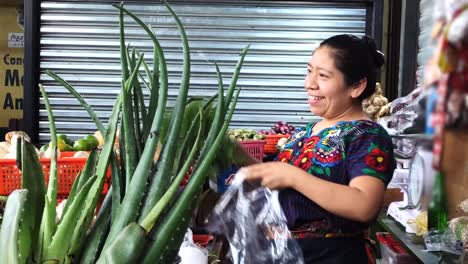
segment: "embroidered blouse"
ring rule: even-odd
[[[393,148],[391,139],[384,129],[376,122],[365,120],[358,120],[354,121],[340,121],[332,127],[326,128],[313,135],[312,129],[316,123],[311,123],[294,134],[288,140],[283,151],[278,154],[276,161],[286,162],[302,169],[319,178],[339,184],[348,185],[352,179],[364,175],[375,177],[383,181],[386,187],[391,179],[396,165],[393,154]],[[365,229],[368,225],[335,215],[325,210],[299,192],[289,188],[281,191],[279,198],[290,228],[295,228],[317,220],[326,221],[328,232],[356,232]]]

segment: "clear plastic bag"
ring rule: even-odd
[[[416,134],[425,132],[426,120],[426,101],[429,93],[419,88],[414,90],[406,96],[395,99],[391,104],[390,116],[383,117],[378,120],[378,123],[382,125],[386,129],[388,133],[393,135],[402,134]]]
[[[263,188],[258,185],[245,181],[242,169],[235,176],[232,185],[221,198],[214,210],[208,228],[211,232],[224,234],[227,238],[230,244],[231,255],[235,264],[268,263],[280,264],[303,263],[302,252],[299,246],[295,240],[291,238],[287,225],[286,219],[282,211],[278,198],[278,192]]]

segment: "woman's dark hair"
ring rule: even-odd
[[[353,35],[345,34],[330,37],[322,42],[319,47],[327,47],[331,48],[335,63],[335,66],[344,74],[346,84],[351,85],[356,84],[364,78],[367,78],[367,86],[358,99],[362,101],[364,99],[370,96],[374,93],[375,89],[377,72],[384,63],[384,54],[377,50],[374,40],[367,36],[360,38]]]

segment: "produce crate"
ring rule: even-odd
[[[278,153],[278,148],[277,150],[276,146],[278,142],[281,138],[287,138],[291,135],[287,134],[277,134],[275,135],[266,135],[266,143],[264,149],[265,154],[274,154]]]
[[[264,146],[266,142],[265,140],[247,140],[245,141],[239,141],[239,142],[244,149],[254,158],[261,161],[263,160],[264,148]]]
[[[84,168],[87,158],[74,158],[73,156],[74,152],[61,152],[61,157],[57,159],[57,176],[58,180],[57,196],[60,200],[68,196],[75,179],[80,171]],[[0,195],[9,195],[13,190],[21,188],[21,173],[16,164],[16,159],[0,159]],[[41,158],[40,160],[44,173],[46,184],[48,183],[49,177],[51,159]],[[103,194],[108,193],[110,178],[110,169],[107,174],[106,181],[103,188]]]

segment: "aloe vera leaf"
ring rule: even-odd
[[[84,245],[84,241],[88,229],[94,217],[93,210],[89,210],[88,212],[82,211],[80,215],[76,225],[74,226],[72,236],[68,238],[72,241],[72,242],[66,254],[64,263],[67,264],[75,263],[75,260],[78,252]]]
[[[2,224],[0,230],[0,263],[11,264],[20,264],[18,242],[20,223],[24,210],[24,206],[28,195],[28,191],[23,189],[24,190],[14,190],[9,196],[6,205],[3,218]]]
[[[50,243],[55,232],[55,225],[57,190],[57,140],[55,123],[53,114],[51,106],[49,102],[47,94],[41,84],[38,85],[42,94],[47,111],[50,129],[51,137],[51,146],[48,148],[51,148],[51,160],[48,186],[46,196],[46,200],[45,207],[42,218],[39,238],[43,240],[41,244],[42,248],[39,254],[41,256],[43,255]]]
[[[152,237],[155,240],[151,242],[144,258],[143,263],[155,263],[162,258],[165,258],[166,252],[174,252],[180,245],[181,237],[174,237],[174,235],[177,231],[186,230],[188,222],[187,218],[190,218],[192,210],[203,185],[206,179],[206,171],[213,161],[228,128],[238,99],[240,90],[238,90],[225,119],[224,123],[210,149],[197,170],[195,170],[189,182],[175,203],[171,210],[165,218]],[[180,221],[184,223],[184,226],[180,225]],[[223,101],[217,103],[223,104]]]
[[[60,263],[64,261],[69,248],[75,241],[72,241],[71,236],[73,235],[74,227],[81,224],[76,222],[77,217],[81,214],[81,210],[83,209],[88,192],[96,180],[97,176],[91,176],[80,191],[75,198],[66,214],[63,215],[63,219],[57,227],[56,232],[53,237],[51,243],[47,249],[44,259],[45,261],[54,260]]]
[[[140,226],[134,222],[132,222],[123,229],[122,231],[102,254],[96,263],[99,264],[104,264],[108,263],[117,264],[138,263],[138,259],[144,249],[144,241],[146,233],[144,229]]]
[[[92,226],[85,238],[86,242],[81,244],[82,246],[74,251],[72,247],[70,254],[76,256],[76,262],[72,263],[93,264],[96,262],[97,258],[100,253],[103,246],[108,233],[110,229],[111,215],[112,206],[113,200],[109,193],[104,200],[103,204],[94,224]]]
[[[33,249],[36,255],[36,259],[40,261],[42,260],[42,257],[45,252],[45,238],[44,240],[45,234],[45,225],[46,213],[50,213],[50,210],[46,210],[46,209],[49,205],[48,206],[49,202],[46,195],[45,197],[44,195],[44,209],[43,214],[41,220],[41,224],[39,230],[38,238],[37,243]]]
[[[183,238],[189,222],[187,215],[192,215],[189,213],[185,216],[182,216],[176,227],[173,230],[171,241],[166,241],[171,244],[164,248],[155,249],[154,243],[150,245],[149,259],[160,261],[157,263],[164,263],[172,259],[177,252],[177,248]],[[224,94],[221,75],[218,67],[217,66],[218,86],[218,100],[216,110],[211,127],[210,128],[209,135],[205,142],[200,154],[199,157],[205,157],[210,148],[206,146],[213,146],[213,142],[219,131],[219,127],[224,116],[224,100],[223,96]],[[194,199],[197,199],[198,195],[201,191],[203,183],[207,177],[206,171],[210,168],[209,164],[204,170],[203,176],[198,176],[204,179],[199,179],[200,183],[192,191]],[[185,212],[192,212],[195,207],[195,203],[188,201],[189,205],[184,208]],[[205,160],[199,160],[195,167],[194,171],[201,170],[200,165],[202,165]],[[152,232],[151,236],[153,240],[158,240],[158,232]],[[193,181],[196,179],[190,178],[189,185]],[[235,99],[237,103],[238,94]],[[195,178],[195,174],[191,176]],[[147,261],[146,257],[144,261]],[[235,87],[230,88],[234,89]],[[232,114],[229,119],[232,117]]]
[[[108,127],[106,131],[105,139],[98,162],[96,171],[97,179],[92,186],[88,194],[86,206],[86,211],[95,209],[103,188],[109,164],[109,161],[113,153],[114,141],[117,128],[117,124],[119,119],[119,115],[122,104],[122,99],[121,95],[119,95],[114,105],[109,121]]]
[[[179,171],[181,166],[183,165],[182,161],[186,159],[187,153],[190,146],[189,146],[188,142],[193,142],[195,137],[195,133],[199,123],[200,115],[201,114],[197,113],[180,147],[178,148],[176,157],[174,165],[174,174],[176,174],[178,170]],[[202,108],[203,109],[203,113],[205,113],[207,109],[217,96],[217,92],[216,94],[210,97],[204,104]],[[204,125],[206,128],[208,123],[206,119],[209,119],[209,117],[205,118]],[[206,129],[204,129],[204,134],[206,134]]]
[[[116,103],[114,106],[109,122],[105,137],[105,142],[102,148],[97,167],[96,171],[97,179],[91,187],[88,193],[86,200],[85,207],[82,212],[87,212],[94,211],[102,191],[106,176],[109,164],[109,160],[113,153],[113,148],[116,132],[118,120],[122,102],[121,95],[117,99]]]
[[[218,132],[221,125],[221,120],[224,118],[226,105],[223,105],[224,99],[224,88],[222,79],[222,75],[217,64],[215,62],[216,74],[217,72],[218,86],[218,102],[217,106],[216,113],[219,113],[219,117],[215,115],[214,119],[215,118],[219,123],[219,124],[214,131]],[[228,94],[230,91],[235,89],[233,87],[231,90],[228,90]],[[209,144],[212,142],[208,140]]]
[[[124,12],[131,17],[146,31],[148,35],[152,40],[154,48],[153,75],[153,86],[151,90],[150,100],[148,114],[148,123],[153,123],[154,120],[158,120],[158,122],[161,122],[161,118],[165,110],[166,106],[167,93],[168,85],[168,78],[166,62],[165,60],[163,51],[153,31],[140,19],[131,12],[122,6],[116,5],[112,5]],[[153,127],[150,128],[151,131],[145,131],[143,137],[146,141],[150,133],[154,133]],[[160,124],[155,127],[159,128]]]
[[[124,15],[121,9],[119,12],[119,30],[120,56],[121,60],[122,76],[122,85],[128,78],[130,73],[129,72],[128,67],[127,48],[125,44],[125,28]],[[123,2],[122,1],[119,5],[123,7]]]
[[[145,29],[152,39],[154,44],[157,49],[160,66],[161,76],[161,85],[159,91],[159,98],[158,107],[154,116],[148,139],[146,143],[141,157],[126,193],[125,197],[123,199],[118,213],[112,223],[111,229],[107,238],[104,248],[106,248],[124,227],[129,223],[135,221],[138,214],[139,207],[144,194],[142,190],[144,190],[149,176],[150,170],[153,164],[153,160],[157,144],[159,140],[159,135],[166,105],[167,93],[167,68],[163,52],[158,41],[151,30],[137,17],[132,13],[124,8],[114,5],[117,8],[121,9],[130,16]]]
[[[78,255],[81,250],[84,246],[84,242],[86,238],[86,233],[90,226],[95,214],[95,208],[90,206],[89,200],[85,200],[87,207],[82,210],[80,215],[73,230],[73,234],[70,239],[72,243],[67,253],[66,261],[72,261],[72,258]],[[110,191],[104,199],[102,207],[101,207],[96,220],[97,221],[101,218],[109,219],[110,215],[110,211],[112,207],[112,195]],[[105,222],[108,225],[101,228],[107,232],[111,222]],[[103,237],[108,233],[102,233]],[[102,230],[94,229],[98,232]],[[102,247],[102,244],[98,245]]]
[[[232,95],[236,87],[237,81],[240,71],[242,67],[243,61],[248,51],[250,45],[247,45],[243,50],[241,54],[241,58],[239,60],[234,73],[226,96],[224,108],[223,113],[227,110],[228,104],[231,101]],[[214,134],[210,134],[207,139],[205,144],[201,151],[200,156],[205,156],[209,149],[209,147],[214,139]],[[215,64],[218,78],[218,88],[223,86],[221,72],[220,74],[219,68],[217,64]],[[219,120],[220,116],[217,108],[215,115],[214,120]],[[212,127],[219,123],[215,121],[212,123]],[[195,169],[200,165],[196,164]],[[218,104],[217,107],[221,107]],[[217,129],[219,128],[214,127]]]
[[[124,181],[123,177],[122,177],[117,159],[115,157],[117,156],[114,150],[112,154],[111,165],[111,175],[112,179],[111,184],[111,189],[108,191],[111,193],[112,201],[112,220],[113,218],[114,220],[118,213],[124,192],[124,188],[122,188],[122,184]]]
[[[106,134],[106,130],[104,126],[100,120],[97,116],[94,111],[84,99],[70,84],[54,73],[52,71],[46,70],[46,73],[51,77],[57,81],[69,91],[79,101],[81,105],[88,113],[90,117],[94,122],[96,126],[103,136]],[[121,201],[120,191],[121,190],[120,186],[122,186],[122,181],[120,173],[119,174],[120,177],[114,177],[112,182],[113,188],[116,193],[113,195],[114,199]],[[113,174],[116,175],[118,166],[117,165],[116,155],[114,154],[111,162],[112,166]]]
[[[212,145],[212,144],[216,137],[222,124],[222,120],[224,116],[224,92],[221,74],[219,70],[219,67],[215,64],[217,72],[218,82],[218,101],[216,106],[216,110],[212,124],[210,130],[210,132],[205,141],[205,143],[200,153],[200,157],[205,157]],[[202,161],[200,158],[195,166],[196,171],[200,165]],[[235,87],[231,87],[228,93],[230,93]]]
[[[189,104],[186,107],[184,117],[181,128],[181,131],[179,135],[179,140],[182,141],[185,139],[191,126],[197,115],[199,115],[199,110],[203,108],[204,102],[199,100],[197,101],[193,101]]]
[[[147,215],[164,193],[169,184],[178,142],[181,124],[184,116],[186,102],[188,93],[190,77],[190,51],[185,30],[180,20],[167,2],[163,1],[163,2],[175,20],[181,36],[183,47],[183,70],[177,102],[171,122],[170,131],[166,140],[159,160],[158,169],[151,179],[143,205],[143,206],[140,212],[141,215]]]
[[[53,72],[49,70],[46,70],[45,73],[58,82],[70,92],[80,103],[83,108],[87,111],[89,115],[96,125],[98,129],[102,134],[103,135],[105,134],[105,130],[104,126],[91,107],[84,99],[69,83],[64,80],[59,76]]]
[[[91,176],[93,176],[95,173],[99,152],[97,149],[93,149],[90,153],[88,157],[85,165],[81,173],[82,177],[77,181],[77,191],[81,190],[81,189]]]
[[[62,211],[62,215],[64,215],[69,208],[71,204],[75,198],[78,192],[78,186],[77,182],[80,180],[82,173],[83,172],[79,172],[75,178],[71,189],[67,198],[65,201],[65,205]]]
[[[147,108],[146,106],[143,93],[142,92],[141,97],[139,93],[140,106],[143,108],[139,111],[142,111],[142,117],[144,124],[142,130],[142,142],[145,142],[148,136],[150,126],[151,122],[152,119],[149,118],[151,110],[149,106]],[[148,90],[150,94],[150,98],[153,92],[151,87],[152,85],[148,83],[141,73],[139,75],[140,79]],[[143,65],[145,66],[145,70],[149,70],[148,66],[147,66],[145,61],[143,61]],[[139,82],[136,84],[140,86],[140,90],[143,91]],[[155,91],[155,94],[157,94],[157,91]],[[148,73],[146,74],[150,74],[152,73]],[[144,113],[143,111],[144,108]],[[154,114],[154,109],[153,112]]]
[[[149,245],[150,250],[145,259],[145,261],[149,260],[158,260],[158,263],[164,263],[173,257],[175,251],[178,249],[173,248],[179,246],[189,222],[187,218],[190,218],[190,213],[194,207],[194,203],[189,202],[188,207],[185,208],[186,215],[180,216],[179,221],[174,223],[177,225],[174,229],[171,239],[170,244],[163,248],[155,246],[154,242]],[[223,86],[218,84],[218,100],[216,110],[215,117],[209,131],[209,135],[204,144],[206,146],[211,134],[218,134],[219,123],[221,123],[224,103],[223,98]],[[201,170],[200,165],[204,159],[200,159],[196,165],[188,186],[187,184],[186,188],[193,185],[194,177],[196,176],[195,172]],[[191,187],[198,189],[193,191],[195,200],[201,190],[203,183],[196,187]],[[157,231],[150,233],[152,240],[157,240],[159,235],[160,225]],[[203,153],[203,149],[208,149],[204,146],[199,157],[207,157]],[[166,216],[163,222],[167,220],[170,216]],[[206,172],[202,175],[206,180]],[[213,146],[210,142],[209,146]],[[184,192],[188,190],[185,188]],[[209,167],[204,170],[208,170]]]
[[[179,141],[178,145],[174,159],[172,171],[170,173],[171,177],[169,182],[173,181],[177,173],[183,165],[183,161],[186,159],[181,160],[182,155],[187,155],[192,147],[192,142],[194,142],[199,125],[199,111],[203,106],[201,105],[202,101],[192,101],[191,103],[187,104],[182,124],[181,131],[179,135]]]
[[[64,207],[62,215],[65,215],[74,199],[88,179],[95,174],[95,170],[97,162],[98,155],[98,151],[94,148],[89,155],[84,168],[78,175],[75,179],[70,192],[66,201],[65,207]]]
[[[65,87],[71,94],[75,96],[80,103],[83,108],[86,109],[89,115],[94,122],[100,132],[104,137],[106,134],[106,130],[104,126],[100,120],[94,112],[94,111],[84,99],[70,84],[54,73],[52,71],[46,70],[46,73]],[[124,190],[123,185],[123,180],[119,168],[115,153],[112,156],[111,165],[113,177],[112,182],[114,193],[112,197],[115,201],[119,201],[119,203],[113,203],[113,206],[119,205],[121,200],[121,192]],[[117,212],[117,209],[112,211]]]
[[[141,75],[138,70],[138,75],[134,83],[133,87],[129,87],[132,91],[133,107],[134,129],[134,132],[136,144],[136,148],[138,155],[138,160],[141,156],[142,150],[143,147],[142,142],[142,130],[145,130],[146,126],[147,126],[146,121],[146,109],[140,83],[139,84],[138,77]],[[130,68],[132,72],[135,70],[136,64],[136,56],[137,52],[133,48],[130,63]],[[144,65],[144,60],[142,60],[142,64]],[[139,57],[141,55],[138,53]]]
[[[139,143],[142,149],[144,144],[141,143],[144,142],[143,134],[149,125],[147,121],[147,111],[144,99],[144,96],[141,85],[137,80],[135,83],[135,92],[137,100],[136,104],[140,105],[139,106],[139,112],[137,110],[137,115],[138,117],[138,112],[140,117],[140,122],[136,122],[137,126],[141,121],[141,128],[140,126],[136,127],[138,128]],[[140,155],[141,157],[141,152]]]
[[[161,78],[161,84],[159,78],[163,75],[162,68],[160,68],[160,61],[159,57],[158,49],[156,45],[154,45],[153,52],[153,69],[152,76],[148,74],[147,70],[148,78],[153,80],[151,80],[151,88],[150,99],[148,109],[147,123],[151,122],[154,118],[155,112],[158,106],[158,91],[160,87],[160,83],[161,85],[163,81]],[[150,131],[145,129],[144,134],[144,139],[146,140]],[[152,34],[155,35],[153,30],[151,30]]]
[[[104,126],[100,120],[97,116],[94,111],[84,99],[70,84],[54,73],[52,71],[46,70],[46,73],[51,77],[57,81],[63,86],[79,101],[81,105],[88,113],[90,117],[94,122],[96,126],[103,136],[106,134],[106,130]],[[113,187],[115,191],[122,189],[117,187],[115,185],[122,186],[122,181],[121,177],[117,178],[114,177],[113,182]],[[111,163],[114,164],[112,168],[118,168],[118,166],[114,166],[117,164],[116,156],[117,155],[113,154]],[[114,195],[113,197],[118,200],[120,200],[120,195]]]
[[[159,58],[160,55],[158,51],[158,48],[155,44],[153,47],[153,62],[152,81],[152,91],[157,91],[159,88],[161,83],[160,77],[161,77],[163,73],[161,71],[160,64],[161,60]],[[155,34],[152,28],[150,26],[152,34],[152,35],[156,35]],[[157,99],[158,94],[156,92],[156,99]],[[155,103],[159,101],[155,100]]]
[[[152,89],[151,86],[145,78],[141,73],[139,73],[139,77],[140,79],[143,83],[146,88],[151,94]],[[143,65],[146,65],[146,62],[144,62]],[[147,65],[146,67],[148,67]],[[148,118],[147,120],[149,120]]]
[[[115,104],[112,111],[109,121],[108,126],[105,137],[105,142],[102,148],[99,158],[96,170],[97,180],[91,188],[88,197],[92,199],[91,206],[95,208],[98,200],[101,194],[107,173],[108,168],[109,164],[110,158],[113,154],[114,141],[116,136],[117,125],[122,104],[122,100],[121,95],[119,95]]]
[[[196,129],[197,131],[199,127],[200,113],[196,113],[198,114],[194,117],[192,116],[190,117],[192,121],[190,125],[190,129],[189,127],[186,134],[185,132],[185,138],[183,138],[182,144],[178,147],[175,159],[173,171],[172,175],[176,175],[177,173],[183,165],[183,160],[187,160],[185,158],[186,152],[191,146],[191,142],[194,142],[193,138],[195,137]],[[188,121],[188,111],[185,112],[187,112],[184,118],[184,123]],[[199,108],[199,109],[203,110],[203,107]],[[184,159],[181,158],[184,157]]]
[[[37,241],[40,227],[40,223],[44,208],[45,184],[43,170],[33,145],[22,138],[21,149],[21,158],[23,166],[22,169],[22,189],[28,189],[28,194],[24,206],[25,213],[21,223],[21,227],[18,240],[19,248],[20,263],[25,263],[28,255],[32,261],[38,261],[36,252],[34,252],[35,248],[32,248],[32,244]]]
[[[250,47],[250,44],[249,44],[242,50],[241,55],[241,56],[237,64],[235,69],[231,80],[230,87],[228,88],[228,92],[226,96],[225,107],[226,111],[231,101],[234,90],[233,88],[236,87],[238,78],[244,61],[244,59],[247,54]]]
[[[123,131],[124,140],[125,144],[125,156],[126,188],[129,184],[138,162],[137,144],[134,127],[135,127],[135,122],[133,114],[134,111],[132,105],[132,88],[134,83],[137,79],[139,67],[140,67],[143,60],[143,55],[142,55],[129,78],[125,81],[124,88],[122,93],[123,97],[122,108],[122,122],[125,128]]]
[[[177,176],[171,184],[168,189],[165,193],[152,209],[149,213],[143,220],[140,224],[146,231],[148,233],[150,232],[161,214],[167,207],[175,195],[181,182],[185,176],[189,168],[192,164],[200,145],[204,127],[203,126],[204,119],[201,108],[200,110],[200,116],[199,127],[196,140],[193,144],[192,149],[189,155],[182,168],[179,172]]]
[[[143,66],[147,77],[148,79],[148,81],[145,81],[147,80],[143,78],[143,75],[140,75],[141,79],[147,84],[145,85],[151,93],[153,86],[153,75],[149,67],[145,60],[143,63]],[[160,69],[156,69],[157,72]]]

